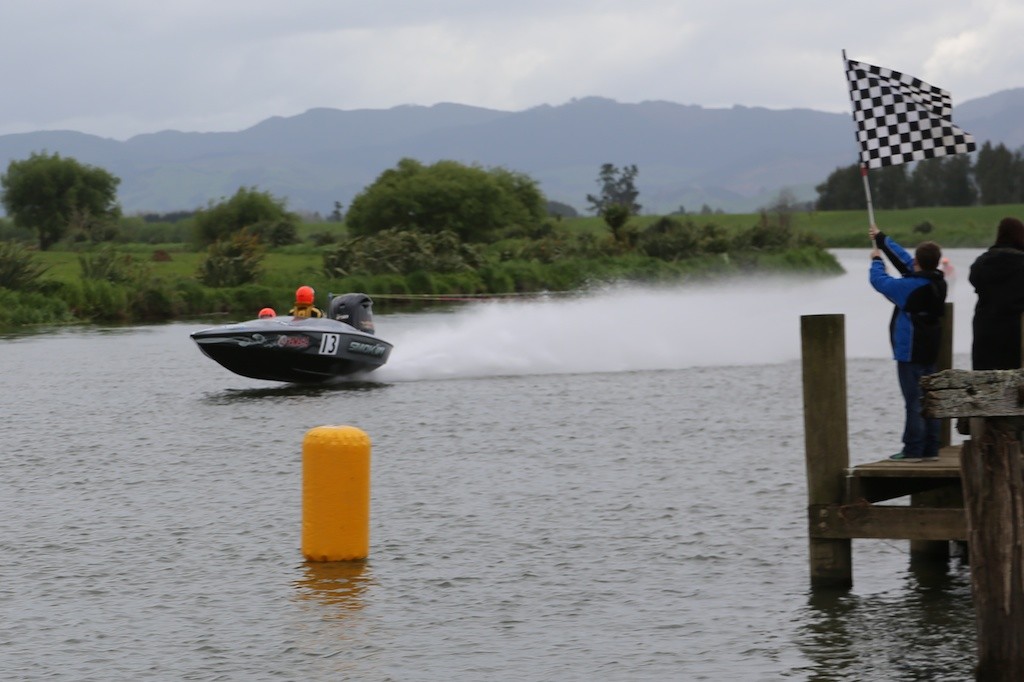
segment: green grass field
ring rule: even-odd
[[[921,208],[901,210],[875,211],[875,223],[887,234],[904,244],[911,244],[928,239],[933,240],[946,247],[976,248],[987,247],[993,242],[997,224],[1004,216],[1024,217],[1024,204],[989,206]],[[830,248],[864,247],[868,242],[867,234],[869,221],[867,209],[854,211],[794,212],[792,218],[794,228],[817,235]],[[699,225],[712,223],[731,230],[747,229],[761,222],[761,214],[678,215],[677,219],[688,219]],[[571,229],[601,233],[607,230],[599,217],[580,217],[561,221]],[[637,216],[631,223],[641,229],[658,220],[659,216]],[[915,227],[928,222],[933,228],[930,233],[915,232]]]

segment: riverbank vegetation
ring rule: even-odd
[[[73,207],[67,215],[50,215],[42,228],[15,201],[5,204],[12,217],[0,219],[0,327],[47,323],[129,323],[212,316],[243,320],[265,306],[287,311],[298,284],[312,285],[324,307],[329,292],[365,291],[375,299],[378,311],[430,301],[577,291],[619,282],[662,284],[768,272],[827,274],[841,271],[828,247],[867,247],[867,214],[865,210],[803,211],[783,193],[776,204],[755,214],[641,215],[634,180],[638,169],[603,165],[599,178],[600,194],[587,196],[596,217],[551,216],[533,179],[501,169],[486,170],[446,161],[428,166],[406,158],[356,197],[346,215],[337,207],[331,220],[312,222],[287,210],[285,202],[255,188],[240,188],[236,194],[197,211],[160,216],[122,216],[116,211],[74,210],[81,188],[69,182],[61,205]],[[933,238],[945,247],[988,246],[996,223],[1005,215],[1021,215],[1024,205],[890,209],[877,212],[876,223],[906,245]],[[109,208],[109,194],[117,183],[91,168],[75,165],[72,169],[89,186],[91,177],[105,180],[98,205]],[[32,157],[40,172],[61,167],[60,157]]]
[[[689,282],[734,275],[773,272],[828,274],[839,270],[826,248],[867,247],[867,216],[864,210],[682,216],[633,216],[622,238],[616,240],[600,217],[547,219],[533,229],[511,228],[488,244],[465,243],[446,230],[430,235],[407,230],[385,230],[373,236],[352,237],[339,222],[297,222],[280,245],[269,238],[237,237],[233,253],[231,238],[204,245],[194,218],[146,222],[137,217],[120,219],[118,237],[108,242],[64,240],[41,252],[10,221],[0,220],[0,326],[86,322],[122,323],[205,317],[245,318],[266,305],[286,311],[297,284],[311,284],[323,299],[328,292],[364,291],[374,297],[379,311],[436,298],[574,291],[621,281],[644,283]],[[906,245],[930,238],[948,248],[990,246],[997,221],[1006,215],[1024,215],[1024,205],[878,211],[876,221],[888,233]]]

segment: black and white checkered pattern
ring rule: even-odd
[[[948,92],[900,72],[852,60],[847,60],[847,75],[860,149],[860,161],[869,168],[877,168],[942,156],[973,152],[976,147],[972,136],[951,123],[952,103]]]

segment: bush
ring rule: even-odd
[[[10,242],[2,242],[0,246],[0,287],[15,290],[23,290],[34,286],[48,268],[37,263],[32,252],[20,245]]]
[[[104,280],[115,283],[126,283],[143,281],[150,273],[144,264],[136,262],[131,254],[118,252],[108,246],[90,254],[79,254],[78,259],[83,279]]]
[[[265,256],[265,250],[258,238],[240,230],[224,240],[217,241],[209,247],[207,257],[200,266],[198,277],[203,284],[212,287],[232,287],[256,281],[262,273],[262,262]]]
[[[701,235],[701,251],[713,254],[723,254],[728,252],[732,243],[728,230],[717,225],[713,224],[706,224],[702,230]]]
[[[436,293],[436,287],[432,275],[428,272],[420,270],[410,274],[406,277],[407,286],[409,291],[418,294],[432,294]]]
[[[663,217],[651,225],[637,236],[637,249],[645,255],[663,260],[670,261],[698,255],[701,249],[701,232],[690,220],[683,222],[670,217]]]
[[[138,319],[147,321],[170,320],[184,313],[184,304],[175,291],[159,286],[148,286],[137,292],[131,303],[131,311],[133,319]]]
[[[449,231],[433,234],[391,229],[366,237],[360,237],[347,240],[332,250],[325,252],[323,258],[324,273],[330,278],[344,277],[356,274],[403,274],[422,270],[439,273],[473,269],[480,266],[484,261],[481,247],[462,243],[456,234]]]
[[[247,228],[261,240],[275,232],[284,239],[289,232],[286,226],[289,222],[293,228],[299,218],[286,210],[284,200],[276,199],[268,193],[258,191],[254,188],[240,188],[232,197],[217,204],[212,203],[205,209],[197,212],[194,219],[194,226],[200,243],[209,244],[226,240],[229,236]]]
[[[63,299],[43,293],[19,291],[0,288],[0,328],[11,328],[23,325],[38,324],[52,324],[68,322],[72,320],[71,312]]]
[[[295,223],[290,220],[279,219],[258,222],[246,228],[249,233],[257,237],[266,244],[275,247],[279,247],[299,243],[300,241]]]

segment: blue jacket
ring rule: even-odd
[[[947,289],[943,274],[940,270],[913,272],[913,256],[892,239],[879,232],[875,241],[879,248],[890,260],[902,276],[894,277],[887,274],[884,263],[880,257],[872,259],[869,278],[872,286],[895,305],[889,327],[894,360],[933,365],[937,360],[942,334],[942,327]]]

